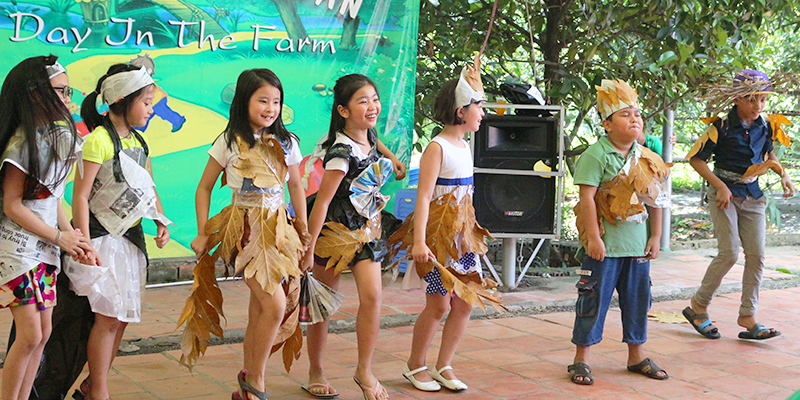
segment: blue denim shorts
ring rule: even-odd
[[[623,325],[623,342],[630,344],[643,344],[647,338],[647,314],[651,304],[651,281],[649,275],[650,262],[646,257],[607,257],[601,262],[586,256],[582,262],[581,278],[576,285],[579,293],[576,305],[576,316],[573,332],[572,343],[579,346],[589,346],[599,343],[602,339],[605,319],[615,289],[618,293]]]

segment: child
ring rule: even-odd
[[[71,90],[65,69],[56,61],[56,56],[28,58],[14,67],[5,79],[0,96],[0,147],[2,151],[2,204],[0,220],[0,307],[10,307],[16,327],[17,335],[6,356],[2,379],[2,399],[28,399],[45,345],[51,332],[52,308],[55,304],[56,275],[60,267],[59,248],[91,264],[96,254],[82,232],[73,229],[63,207],[62,200],[68,175],[73,164],[80,156],[81,141],[67,106],[70,101]]]
[[[127,324],[141,320],[141,291],[144,286],[148,262],[141,221],[143,217],[154,219],[157,227],[156,245],[161,248],[169,241],[168,220],[164,217],[152,179],[148,145],[144,136],[131,127],[143,125],[152,112],[153,82],[145,69],[117,63],[98,81],[96,89],[85,98],[81,108],[81,116],[92,133],[87,137],[84,149],[84,176],[75,178],[73,198],[73,220],[80,229],[90,233],[93,246],[99,250],[103,268],[69,262],[66,271],[77,294],[87,296],[96,318],[90,334],[88,348],[89,377],[81,384],[78,397],[86,396],[92,400],[109,398],[107,376]],[[104,117],[96,110],[96,100],[99,94],[110,109]]]
[[[386,240],[387,232],[396,227],[396,221],[389,213],[382,212],[386,199],[378,191],[391,172],[392,162],[382,157],[374,128],[381,110],[381,104],[376,85],[367,76],[352,74],[338,79],[334,89],[334,101],[329,132],[322,147],[326,152],[323,162],[324,171],[318,193],[309,199],[313,204],[309,219],[309,230],[312,240],[303,262],[304,271],[314,266],[314,277],[337,290],[340,272],[348,268],[352,270],[358,290],[360,303],[357,318],[358,362],[354,379],[361,389],[366,400],[385,400],[389,396],[372,373],[371,364],[380,324],[381,282],[380,263],[387,254]],[[316,397],[329,398],[339,395],[324,378],[321,362],[328,330],[328,321],[308,326],[309,384],[302,388]],[[336,245],[336,238],[345,239],[350,237],[358,241],[358,248],[348,250]],[[387,149],[387,156],[395,158]]]
[[[420,176],[414,213],[408,217],[403,225],[389,240],[390,247],[407,248],[413,236],[411,252],[418,274],[428,283],[426,291],[426,306],[415,323],[411,353],[402,375],[421,391],[438,391],[442,385],[452,391],[466,390],[468,386],[458,379],[452,370],[451,363],[458,344],[465,330],[477,297],[465,295],[464,291],[473,292],[465,286],[459,290],[454,288],[458,283],[470,281],[469,274],[481,276],[482,271],[479,256],[487,251],[484,241],[490,234],[475,222],[471,198],[473,190],[473,166],[470,146],[462,139],[466,133],[478,131],[484,113],[482,107],[484,99],[478,63],[470,75],[477,78],[468,83],[467,68],[462,73],[462,77],[445,83],[436,99],[434,119],[443,124],[444,128],[429,144],[420,161]],[[427,376],[425,363],[427,351],[443,316],[450,309],[444,328],[437,363]],[[462,215],[465,208],[468,219],[454,219],[451,226],[442,225],[442,214]],[[487,278],[481,286],[485,289],[497,286]],[[429,259],[437,259],[441,267],[432,266]],[[459,257],[455,260],[449,253],[452,248]],[[445,254],[434,254],[432,248]],[[405,242],[396,247],[399,240]],[[446,247],[446,251],[438,250]]]
[[[607,136],[602,137],[582,154],[575,167],[574,180],[580,187],[580,200],[575,209],[578,216],[578,226],[586,253],[580,273],[582,277],[576,286],[579,290],[572,341],[576,346],[575,362],[568,367],[572,383],[589,386],[594,383],[588,363],[589,348],[602,340],[604,321],[614,290],[618,291],[623,325],[623,340],[628,346],[627,370],[656,379],[667,379],[668,375],[643,354],[643,345],[646,340],[647,313],[651,300],[650,293],[649,260],[657,258],[659,251],[661,224],[661,207],[668,206],[668,199],[656,199],[649,202],[647,210],[639,204],[631,205],[624,215],[610,216],[600,212],[601,201],[607,201],[610,192],[633,179],[639,179],[636,172],[642,168],[632,168],[638,163],[648,163],[654,159],[660,162],[660,157],[636,143],[643,126],[636,91],[622,81],[602,80],[602,87],[598,87],[598,107]],[[649,211],[652,234],[648,241],[645,221]],[[627,192],[626,205],[632,196],[644,197],[645,193]]]
[[[765,216],[766,198],[759,187],[757,178],[748,183],[742,183],[742,175],[750,166],[772,161],[781,173],[781,182],[786,198],[794,195],[794,187],[789,176],[783,170],[773,151],[773,140],[787,139],[783,143],[788,146],[788,139],[781,135],[780,123],[786,119],[779,115],[761,116],[768,94],[772,93],[768,76],[762,72],[754,70],[743,70],[734,78],[733,87],[741,94],[733,100],[734,105],[724,118],[714,117],[706,133],[700,137],[688,155],[691,165],[709,184],[708,194],[710,215],[713,222],[718,243],[718,254],[711,262],[702,281],[701,286],[691,300],[691,306],[684,309],[683,314],[700,334],[711,339],[719,338],[720,334],[709,318],[707,309],[716,290],[725,276],[737,260],[740,241],[745,254],[741,302],[737,324],[748,330],[739,333],[738,337],[744,339],[767,339],[778,336],[780,332],[757,323],[754,316],[757,309],[759,292],[764,265],[766,220]],[[716,159],[713,173],[707,163],[712,153]]]
[[[266,363],[279,329],[294,333],[300,331],[295,318],[293,327],[281,328],[287,301],[282,282],[299,283],[301,258],[304,244],[308,243],[304,189],[302,185],[299,164],[302,158],[296,136],[285,128],[281,114],[284,96],[282,84],[276,75],[268,69],[251,69],[240,74],[231,106],[229,123],[208,152],[210,156],[196,192],[196,204],[198,235],[190,244],[200,260],[195,270],[195,285],[201,284],[200,276],[204,270],[214,274],[214,262],[221,252],[209,253],[221,239],[220,249],[226,263],[234,262],[236,276],[242,276],[250,291],[247,326],[244,342],[244,368],[238,375],[240,390],[232,394],[232,399],[266,399],[265,384]],[[209,221],[208,216],[211,192],[218,177],[224,170],[226,183],[233,191],[232,204]],[[292,230],[284,198],[284,184],[287,180],[291,201],[297,216]],[[225,243],[241,244],[238,254]],[[214,243],[208,237],[216,230],[221,232]],[[188,308],[201,290],[197,289],[187,303]],[[226,228],[239,225],[240,229],[217,228],[219,220]],[[275,232],[284,232],[284,238],[275,238]],[[260,254],[266,254],[266,260]]]

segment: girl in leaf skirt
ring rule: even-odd
[[[266,363],[273,345],[288,343],[283,350],[297,358],[302,342],[302,334],[296,317],[301,257],[308,240],[304,191],[298,166],[302,158],[296,136],[286,129],[281,118],[284,99],[283,87],[277,76],[270,69],[251,69],[240,74],[231,106],[229,123],[208,152],[210,157],[196,191],[196,206],[198,235],[190,244],[200,260],[194,271],[195,284],[178,325],[187,322],[184,337],[192,346],[183,348],[182,362],[192,364],[205,350],[209,331],[221,336],[222,295],[216,283],[214,263],[220,256],[226,264],[233,264],[236,276],[242,276],[250,291],[248,321],[244,341],[244,367],[237,376],[240,389],[231,395],[234,400],[266,399],[265,382]],[[232,189],[232,203],[209,221],[208,216],[212,189],[221,172],[223,183]],[[290,218],[285,202],[284,187],[286,183],[297,218]]]
[[[479,256],[487,251],[484,239],[491,235],[475,221],[471,198],[473,191],[473,165],[470,147],[463,138],[466,133],[477,131],[484,113],[482,107],[484,96],[479,74],[479,65],[476,59],[476,66],[465,70],[460,78],[445,83],[435,101],[434,118],[445,127],[430,143],[423,154],[420,163],[420,175],[414,212],[406,220],[403,225],[389,240],[394,255],[401,250],[410,250],[418,275],[428,283],[426,291],[426,306],[415,323],[411,353],[402,375],[420,391],[438,391],[443,386],[452,391],[466,390],[468,386],[458,379],[451,366],[452,359],[469,320],[473,306],[482,306],[480,296],[499,306],[499,301],[485,290],[497,286],[493,281],[483,278]],[[450,309],[444,328],[438,358],[434,368],[427,374],[426,355],[442,317]]]
[[[312,241],[304,260],[304,269],[314,268],[313,275],[321,282],[337,290],[340,272],[348,268],[352,270],[358,290],[359,304],[356,326],[358,345],[358,362],[354,377],[367,400],[383,400],[389,397],[372,372],[371,364],[380,324],[381,284],[380,263],[387,254],[386,239],[389,233],[399,225],[393,215],[382,211],[387,198],[378,191],[392,172],[392,162],[383,156],[396,160],[395,156],[378,141],[375,128],[381,109],[381,104],[375,83],[364,75],[352,74],[340,78],[334,88],[334,101],[329,132],[321,147],[325,152],[323,161],[324,171],[319,190],[309,201],[314,203],[308,220]],[[317,398],[331,398],[339,395],[324,378],[322,360],[328,328],[328,320],[308,327],[309,385],[302,388]],[[350,242],[353,246],[341,246]]]

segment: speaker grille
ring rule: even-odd
[[[549,234],[554,234],[556,179],[531,176],[475,173],[475,190],[474,203],[477,221],[492,233]]]

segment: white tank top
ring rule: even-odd
[[[433,193],[433,198],[437,198],[448,193],[453,193],[457,200],[461,200],[465,195],[473,193],[473,163],[471,150],[466,141],[462,140],[464,147],[460,148],[452,144],[444,138],[436,137],[431,141],[438,143],[442,150],[442,161],[439,173]]]

